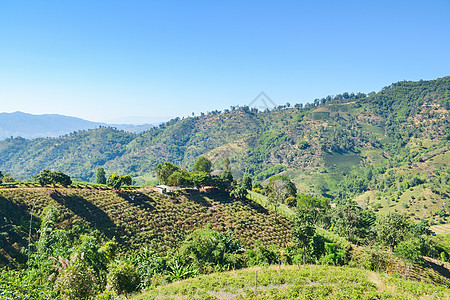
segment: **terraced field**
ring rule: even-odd
[[[439,225],[431,226],[430,229],[431,230],[436,234],[446,234],[450,233],[450,224],[441,224],[443,225]]]
[[[148,243],[164,252],[169,247],[175,247],[190,232],[197,228],[203,227],[210,223],[212,229],[222,232],[231,232],[248,248],[258,242],[266,246],[274,244],[283,246],[290,241],[290,221],[282,216],[275,223],[273,212],[250,200],[241,201],[230,198],[228,194],[219,192],[207,194],[203,194],[196,191],[181,191],[176,195],[170,196],[158,194],[150,189],[133,189],[117,191],[97,186],[87,186],[72,188],[62,188],[20,187],[0,189],[0,227],[2,231],[0,238],[0,266],[15,260],[21,261],[21,248],[27,247],[31,220],[31,241],[38,238],[39,217],[46,205],[53,204],[58,208],[61,217],[57,225],[68,230],[86,227],[88,231],[97,230],[104,237],[110,239],[114,237],[123,248],[127,244],[136,249]]]

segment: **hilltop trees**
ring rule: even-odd
[[[108,177],[106,184],[114,189],[118,190],[124,185],[132,185],[132,177],[129,175],[122,176],[114,173]]]
[[[212,164],[210,160],[205,157],[201,156],[197,161],[194,166],[192,172],[189,172],[184,169],[177,166],[169,162],[164,162],[163,164],[159,164],[155,169],[156,173],[158,179],[161,183],[166,184],[173,186],[194,186],[198,188],[202,186],[210,184],[212,178],[210,174],[212,169]]]
[[[59,171],[53,172],[47,169],[43,169],[36,177],[37,180],[40,185],[43,186],[50,184],[51,184],[55,187],[56,184],[60,184],[66,187],[72,184],[72,182],[71,177]]]

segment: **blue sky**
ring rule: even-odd
[[[247,105],[263,90],[276,104],[303,103],[325,96],[345,92],[362,92],[379,91],[382,87],[401,80],[433,79],[450,75],[450,1],[180,1],[0,1],[0,112],[22,111],[36,114],[56,113],[80,117],[94,121],[142,123],[169,117],[180,117],[218,109],[222,110],[232,105]]]

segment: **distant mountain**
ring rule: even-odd
[[[21,137],[29,139],[43,137],[55,137],[82,130],[94,129],[103,126],[109,126],[130,132],[138,133],[154,127],[152,124],[137,125],[129,124],[110,124],[88,121],[80,118],[67,116],[56,114],[51,114],[35,115],[17,111],[13,113],[0,113],[0,140],[1,140],[11,137]]]

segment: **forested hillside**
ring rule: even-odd
[[[140,186],[148,181],[153,182],[155,177],[154,169],[157,164],[168,161],[189,169],[197,157],[203,154],[213,161],[215,169],[222,170],[224,158],[229,158],[232,173],[236,177],[242,177],[246,172],[257,181],[263,181],[273,175],[281,173],[293,179],[299,191],[339,199],[355,197],[363,205],[373,205],[376,210],[390,208],[400,210],[416,205],[412,216],[444,217],[450,209],[446,204],[449,176],[449,139],[450,76],[436,80],[413,82],[399,82],[384,88],[378,93],[363,94],[345,93],[316,100],[305,105],[286,103],[270,110],[260,111],[249,106],[233,107],[222,112],[215,111],[193,117],[172,120],[162,125],[139,134],[134,134],[105,127],[98,129],[78,132],[56,138],[34,139],[11,138],[0,142],[0,170],[18,179],[30,178],[44,168],[60,170],[76,178],[87,181],[94,181],[96,167],[103,166],[108,174],[115,173],[130,174]],[[411,202],[409,194],[414,196],[415,200]],[[428,204],[432,209],[423,209]]]

